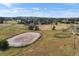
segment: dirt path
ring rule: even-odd
[[[40,33],[32,32],[26,32],[28,33],[24,33],[13,37],[8,39],[7,42],[8,40],[9,46],[18,47],[27,45],[33,43],[35,41],[41,36]]]

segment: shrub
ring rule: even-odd
[[[6,50],[9,46],[8,47],[8,42],[6,40],[2,40],[1,42],[0,40],[0,50]]]
[[[40,29],[39,28],[38,26],[35,26],[35,29],[36,31]]]
[[[29,30],[33,30],[35,28],[33,26],[29,26],[28,28]]]
[[[57,27],[53,26],[52,30],[56,30],[54,29]]]

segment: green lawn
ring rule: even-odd
[[[68,33],[70,34],[67,34],[71,36],[63,38],[58,38],[54,36],[58,33],[64,33],[62,31],[58,31],[54,30],[55,31],[49,30],[40,30],[42,31],[38,31],[36,32],[40,32],[42,36],[41,37],[39,40],[32,44],[28,46],[21,48],[9,48],[8,50],[4,51],[0,51],[0,55],[4,56],[5,54],[6,56],[9,55],[7,56],[13,55],[11,56],[16,55],[20,55],[24,56],[29,55],[51,55],[49,56],[54,55],[73,55],[73,43],[72,34]],[[0,31],[0,40],[2,40],[13,36],[24,32],[28,32],[29,31],[26,26],[22,25],[14,24],[16,25],[11,25],[7,27],[1,28]],[[65,33],[67,33],[66,31]]]

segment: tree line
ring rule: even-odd
[[[79,22],[79,18],[54,18],[42,17],[0,17],[0,23],[3,23],[7,21],[12,21],[13,20],[20,24],[27,24],[27,25],[31,23],[38,24],[43,24],[41,25],[45,24],[49,24],[58,22],[63,23],[75,23]]]

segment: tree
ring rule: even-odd
[[[2,40],[1,42],[0,40],[0,50],[6,50],[9,46],[8,47],[8,42],[6,40]]]
[[[4,18],[2,17],[0,17],[0,23],[3,23],[4,22]]]

